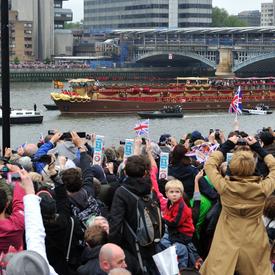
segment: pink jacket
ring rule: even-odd
[[[24,190],[20,187],[19,183],[16,183],[14,189],[12,207],[12,214],[8,217],[4,219],[0,220],[0,253],[2,252],[6,253],[11,245],[17,250],[22,250],[23,246],[23,242],[24,220],[24,213],[23,198],[25,194]]]

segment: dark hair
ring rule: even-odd
[[[184,145],[180,144],[179,144],[175,146],[174,149],[171,154],[171,161],[172,165],[176,165],[174,166],[181,164],[186,165],[190,165],[191,163],[191,159],[185,155],[187,152],[187,150]]]
[[[82,174],[80,169],[76,168],[69,168],[62,172],[61,176],[62,180],[65,185],[67,190],[72,193],[77,192],[79,191],[82,186]]]
[[[2,213],[6,207],[8,201],[8,197],[6,191],[2,189],[0,189],[0,213]]]
[[[143,177],[146,173],[146,172],[150,170],[150,164],[148,160],[143,156],[139,155],[135,155],[128,158],[126,163],[125,170],[126,174],[131,177]]]

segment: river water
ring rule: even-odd
[[[36,142],[41,134],[46,135],[49,129],[58,129],[62,131],[68,131],[72,130],[79,131],[93,132],[105,136],[106,146],[114,145],[118,145],[120,140],[135,137],[134,127],[139,118],[137,115],[106,115],[102,116],[82,115],[61,115],[59,111],[47,111],[42,104],[51,104],[50,94],[53,90],[53,85],[50,83],[11,83],[11,108],[33,108],[33,104],[36,103],[37,109],[43,112],[44,119],[42,124],[28,125],[12,125],[11,130],[11,145],[14,147],[25,142]],[[223,130],[227,135],[232,129],[235,116],[226,112],[213,112],[186,113],[183,119],[158,119],[150,120],[150,138],[153,140],[158,140],[159,136],[164,133],[169,133],[179,139],[183,134],[196,130],[201,131],[202,135],[207,135],[210,128]],[[241,129],[251,134],[253,134],[263,127],[270,126],[275,129],[275,113],[265,116],[239,116]],[[0,139],[2,145],[2,128],[0,127],[1,136]]]

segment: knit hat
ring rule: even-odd
[[[196,142],[194,141],[201,139],[199,140],[204,140],[204,138],[199,131],[196,130],[191,133],[191,138],[192,142]]]
[[[268,145],[272,144],[274,139],[273,135],[269,132],[268,131],[265,131],[261,132],[259,136],[262,142],[263,142],[265,146]]]
[[[54,200],[49,192],[45,190],[42,190],[37,193],[37,194],[41,199],[40,204],[42,217],[48,219],[53,218],[55,215],[57,210],[56,209],[56,201]]]
[[[49,275],[50,273],[49,266],[46,260],[38,253],[34,251],[23,251],[18,253],[12,254],[8,254],[7,257],[9,258],[8,263],[6,269],[6,274],[9,275],[27,275],[34,274],[45,275]]]

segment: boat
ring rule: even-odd
[[[268,105],[262,104],[258,104],[255,108],[247,109],[243,109],[242,112],[243,114],[254,115],[266,115],[274,113],[270,110]]]
[[[49,110],[58,110],[58,108],[56,104],[43,104],[46,109]]]
[[[183,116],[182,106],[178,105],[174,107],[172,107],[166,106],[162,109],[158,111],[139,112],[136,113],[142,118],[147,118],[151,119],[158,118],[182,118]]]
[[[43,122],[43,116],[41,112],[39,111],[24,109],[12,109],[10,113],[10,123],[13,124],[39,124]],[[2,109],[0,109],[0,125],[2,125]]]
[[[275,108],[275,77],[261,78],[229,78],[221,79],[204,77],[177,77],[173,83],[159,83],[132,85],[115,85],[100,83],[93,79],[74,79],[69,81],[70,88],[57,93],[51,93],[51,97],[57,106],[61,113],[79,113],[102,114],[135,114],[138,112],[153,112],[162,109],[166,106],[174,107],[180,104],[185,111],[206,111],[227,110],[235,92],[239,86],[241,87],[243,108],[251,108],[257,104],[262,103],[270,106],[270,108]]]

